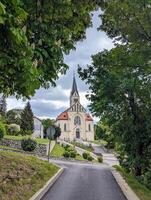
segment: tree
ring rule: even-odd
[[[21,116],[20,118],[21,113],[21,109],[20,112],[19,116],[16,112],[16,110],[12,109],[13,110],[9,110],[6,114],[6,122],[9,124],[15,124],[20,125],[21,123],[21,118],[20,120]]]
[[[21,114],[21,125],[20,127],[23,132],[23,134],[28,134],[26,135],[30,134],[29,135],[33,133],[34,127],[33,113],[31,107],[30,103],[28,101],[24,109]]]
[[[59,136],[60,138],[61,132],[61,128],[57,126],[55,126],[55,133],[54,137],[55,141]]]
[[[52,1],[44,0],[23,0],[25,1],[17,0],[18,1],[10,0],[1,0],[0,5],[0,79],[0,91],[7,95],[15,95],[19,97],[23,96],[29,98],[29,96],[34,95],[36,89],[43,87],[48,88],[50,84],[54,86],[59,73],[64,73],[68,67],[64,61],[64,55],[69,54],[70,50],[75,49],[75,43],[80,40],[85,38],[85,31],[87,27],[91,26],[91,22],[92,16],[91,11],[95,10],[97,5],[97,1],[83,0],[79,1],[71,0],[66,0],[62,1],[58,0],[50,0]]]
[[[49,119],[43,119],[42,121],[43,127],[44,137],[47,137],[47,131],[48,127],[50,127],[54,125],[54,120],[52,119],[47,118]]]
[[[149,161],[147,157],[151,143],[151,105],[150,90],[151,92],[150,76],[148,73],[148,69],[150,68],[150,64],[148,61],[148,56],[151,52],[147,52],[146,47],[143,53],[143,48],[139,49],[133,47],[133,45],[128,48],[126,46],[118,45],[117,47],[109,51],[105,50],[92,57],[93,61],[92,64],[82,71],[79,69],[82,78],[87,80],[87,82],[90,86],[91,91],[91,95],[89,95],[91,102],[91,111],[97,116],[101,117],[102,121],[107,122],[112,134],[114,134],[118,142],[122,145],[122,149],[124,153],[125,158],[127,158],[129,169],[133,171],[136,176],[140,176],[146,171],[149,166]]]
[[[7,108],[6,99],[3,94],[2,97],[0,99],[0,114],[3,116],[5,116]]]

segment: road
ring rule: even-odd
[[[63,161],[52,161],[54,162],[61,166],[65,169],[63,173],[53,186],[42,199],[43,200],[126,200],[126,199],[120,189],[113,177],[110,171],[110,167],[106,166],[108,165],[100,164],[97,165],[93,164],[82,163]]]

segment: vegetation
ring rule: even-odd
[[[46,139],[47,135],[47,129],[52,126],[54,125],[54,120],[52,119],[47,118],[49,119],[44,119],[42,120],[43,128],[44,136]]]
[[[0,154],[0,175],[1,173],[0,180],[1,185],[0,194],[0,199],[3,200],[15,199],[20,200],[27,200],[36,193],[39,189],[43,187],[46,182],[57,172],[59,168],[56,166],[45,161],[39,160],[38,158],[31,156],[26,156],[18,153],[1,151]]]
[[[6,119],[7,124],[16,124],[20,126],[21,122],[20,118],[21,110],[19,109],[14,109],[10,110],[7,112],[5,117]]]
[[[86,80],[90,87],[91,93],[88,97],[92,101],[90,108],[93,113],[100,118],[103,123],[107,124],[110,130],[111,140],[118,144],[118,150],[120,154],[122,167],[123,166],[131,172],[144,184],[150,188],[151,168],[151,117],[151,100],[150,96],[151,86],[151,81],[150,77],[151,71],[151,28],[150,19],[151,21],[150,8],[151,5],[149,0],[145,1],[136,0],[136,1],[127,0],[123,1],[117,1],[111,0],[107,1],[103,0],[100,4],[102,11],[103,11],[101,15],[102,23],[100,29],[105,31],[109,37],[113,39],[115,44],[114,48],[110,50],[105,50],[97,54],[92,56],[92,64],[83,70],[79,66],[79,72],[83,80]]]
[[[36,141],[31,139],[32,138],[27,138],[29,139],[22,139],[21,144],[22,149],[25,151],[34,151],[37,145],[37,142]]]
[[[88,160],[89,161],[95,160],[94,159],[89,153],[85,152],[81,155],[83,155],[83,158]]]
[[[31,135],[33,133],[34,127],[33,113],[31,107],[30,103],[28,102],[25,107],[21,114],[21,127],[20,125],[21,129],[21,134],[24,135]]]
[[[6,131],[5,126],[0,120],[0,141],[4,136],[5,134],[6,136]]]
[[[82,143],[76,142],[78,141],[74,141],[70,143],[81,148],[88,151],[93,152],[93,149],[91,144],[88,145],[90,146],[87,146]]]
[[[3,93],[7,95],[12,95],[30,97],[30,95],[34,95],[36,89],[43,87],[48,88],[50,84],[55,86],[55,81],[58,77],[59,72],[64,73],[68,67],[64,62],[64,54],[69,54],[70,50],[75,49],[75,43],[80,40],[85,38],[85,31],[87,27],[91,26],[91,20],[92,18],[91,11],[95,10],[97,5],[97,1],[84,0],[80,1],[70,1],[66,0],[62,1],[44,1],[36,0],[38,1],[27,0],[23,1],[19,0],[16,1],[12,0],[9,1],[1,0],[0,7],[0,51],[2,52],[0,56],[1,81],[0,88],[0,93]]]
[[[5,117],[6,112],[7,108],[6,99],[4,95],[2,95],[2,97],[0,99],[0,115],[4,117]]]
[[[9,124],[11,125],[7,125],[7,134],[10,135],[18,135],[20,131],[20,126],[16,124]]]
[[[118,166],[115,166],[116,170],[120,172],[120,173],[124,178],[129,185],[140,199],[141,200],[150,200],[151,198],[151,190],[148,189],[137,180],[134,176],[135,175],[133,175],[129,173],[125,170],[122,168]]]
[[[98,156],[98,162],[102,163],[103,161],[103,160],[102,156]]]

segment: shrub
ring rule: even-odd
[[[6,129],[4,124],[1,122],[0,123],[0,139],[2,139],[6,133]]]
[[[89,154],[85,152],[82,154],[82,155],[84,159],[87,159]]]
[[[92,156],[88,155],[87,159],[88,161],[92,161],[94,158]]]
[[[7,126],[8,134],[11,135],[16,135],[14,136],[19,135],[20,130],[20,126],[16,124],[11,124]]]
[[[30,135],[32,135],[33,132],[31,131],[26,131],[28,130],[24,131],[26,130],[20,130],[19,134],[23,136]]]
[[[76,151],[70,151],[70,156],[71,158],[75,158],[77,154]]]
[[[65,151],[63,155],[65,158],[69,158],[70,156],[70,152],[66,151]]]
[[[34,151],[37,145],[37,142],[34,140],[30,138],[26,139],[23,139],[21,142],[21,146],[24,151]]]
[[[64,148],[66,150],[71,146],[69,145],[65,145]]]
[[[103,161],[103,160],[102,156],[99,156],[98,158],[98,162],[102,163]]]

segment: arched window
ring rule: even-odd
[[[64,131],[66,131],[66,122],[64,125]]]
[[[91,128],[90,123],[88,127],[89,131],[91,131]]]
[[[81,118],[78,116],[77,115],[74,119],[74,125],[81,125]]]

